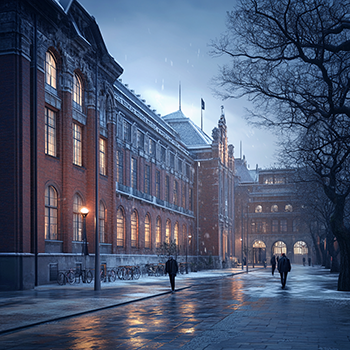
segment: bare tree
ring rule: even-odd
[[[225,55],[230,58],[229,63],[221,67],[216,82],[216,92],[224,99],[246,96],[252,101],[254,108],[247,117],[251,122],[279,131],[283,137],[284,153],[293,166],[310,167],[321,182],[324,192],[335,207],[330,221],[331,229],[340,247],[341,263],[337,290],[350,291],[350,229],[344,217],[346,201],[350,192],[350,108],[349,104],[350,72],[350,0],[240,0],[236,9],[227,15],[227,32],[211,44],[213,55]]]

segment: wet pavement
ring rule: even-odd
[[[293,266],[285,289],[281,289],[279,275],[271,276],[270,269],[258,269],[253,272],[226,277],[236,271],[223,270],[194,273],[177,277],[177,293],[170,294],[168,277],[142,279],[138,281],[116,282],[115,286],[102,286],[101,292],[94,292],[90,286],[39,287],[34,291],[16,292],[13,298],[0,293],[0,322],[1,326],[0,349],[180,349],[191,350],[208,349],[312,349],[325,350],[350,349],[350,292],[336,292],[337,276],[319,267]],[[6,333],[6,329],[11,329],[16,323],[18,328],[27,325],[30,327]],[[52,322],[43,322],[47,316],[51,316]],[[34,323],[42,322],[36,326],[30,326],[30,320]],[[100,311],[88,312],[99,308],[105,308]],[[81,315],[66,317],[75,313]]]

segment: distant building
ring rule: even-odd
[[[242,260],[248,258],[249,264],[263,264],[265,260],[269,265],[272,255],[280,255],[285,252],[293,263],[302,263],[304,257],[307,262],[309,257],[313,257],[314,249],[311,236],[306,225],[302,220],[302,204],[296,192],[296,187],[293,179],[294,171],[289,169],[278,169],[262,170],[257,168],[253,170],[248,170],[245,159],[236,159],[235,216],[235,255]]]
[[[187,118],[180,111],[162,118],[138,95],[119,79],[124,70],[108,52],[95,19],[75,0],[26,0],[10,1],[0,3],[0,93],[1,124],[0,131],[1,162],[0,211],[0,289],[26,289],[46,283],[55,283],[58,271],[70,268],[93,268],[97,232],[102,266],[108,269],[120,265],[152,263],[158,261],[156,248],[164,242],[176,241],[180,260],[184,261],[186,252],[190,261],[209,267],[220,267],[223,261],[229,262],[234,253],[233,206],[234,159],[232,146],[227,146],[227,128],[223,111],[211,138]],[[90,210],[86,218],[86,240],[84,236],[84,220],[80,211],[83,206]]]

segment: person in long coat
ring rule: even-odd
[[[278,261],[278,268],[281,278],[282,289],[284,289],[286,284],[286,281],[288,273],[289,272],[291,271],[291,266],[290,261],[286,256],[283,252],[281,257]]]
[[[165,265],[165,271],[164,269],[165,274],[169,274],[169,276],[172,292],[176,291],[175,290],[175,277],[178,271],[178,265],[176,260],[171,256]]]
[[[276,260],[275,255],[273,255],[270,261],[271,262],[272,270],[272,275],[274,275],[274,272],[276,268]]]

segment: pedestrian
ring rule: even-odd
[[[174,293],[175,289],[175,278],[176,274],[178,271],[178,265],[176,260],[171,256],[170,257],[166,263],[165,266],[165,274],[169,274],[170,283],[171,285],[172,293]]]
[[[290,261],[286,256],[283,252],[281,257],[278,261],[278,268],[281,278],[282,289],[284,289],[286,284],[286,281],[288,273],[289,272],[291,271],[291,266]]]
[[[311,257],[309,257],[308,260],[308,265],[311,266]]]
[[[305,266],[305,257],[303,257],[303,266]]]
[[[271,262],[272,270],[272,274],[273,276],[276,268],[276,260],[275,255],[273,255],[270,261]]]

